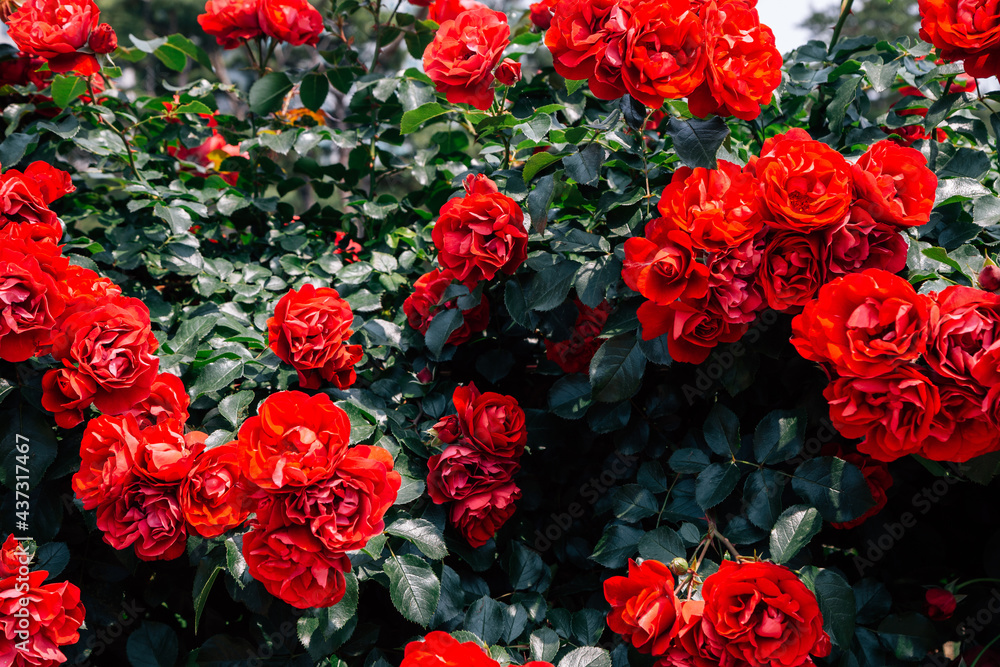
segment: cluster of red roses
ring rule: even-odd
[[[85,76],[97,74],[101,68],[96,56],[113,52],[117,47],[117,35],[109,24],[100,22],[100,11],[94,0],[27,0],[10,15],[0,15],[0,19],[7,23],[9,38],[26,54],[44,59],[52,72],[75,72]]]
[[[875,144],[853,164],[827,145],[811,139],[805,131],[796,129],[764,141],[761,154],[742,167],[720,160],[718,169],[678,168],[657,206],[661,216],[647,223],[644,237],[626,241],[623,280],[648,300],[637,311],[646,341],[666,333],[670,354],[675,360],[701,364],[717,343],[738,341],[762,308],[794,312],[812,301],[820,287],[835,278],[874,267],[896,272],[905,267],[907,244],[900,230],[928,223],[938,181],[921,153],[886,140]]]
[[[847,438],[865,438],[858,446],[859,451],[885,462],[916,453],[933,460],[961,462],[1000,448],[1000,295],[957,284],[928,295],[918,294],[906,280],[883,270],[870,269],[861,273],[844,276],[822,287],[816,300],[794,319],[792,343],[803,357],[823,364],[833,379],[823,394],[829,400],[832,423]]]
[[[492,392],[480,393],[474,384],[456,387],[452,399],[458,413],[442,419],[433,427],[437,438],[446,445],[442,452],[431,457],[428,462],[429,471],[427,486],[430,497],[437,504],[451,503],[449,518],[473,548],[484,545],[513,514],[520,491],[513,479],[520,466],[519,460],[523,452],[527,438],[524,413],[515,398]]]
[[[920,38],[938,48],[941,56],[948,60],[963,60],[965,71],[975,78],[987,78],[1000,74],[1000,8],[995,2],[970,2],[966,0],[919,0],[919,10],[921,18]]]
[[[532,19],[547,28],[545,42],[552,54],[554,67],[561,76],[575,80],[587,79],[591,90],[599,99],[616,99],[627,93],[649,108],[660,109],[666,99],[688,98],[690,112],[701,117],[714,114],[750,120],[759,116],[761,105],[768,104],[781,79],[782,60],[770,28],[760,23],[754,0],[557,0],[532,5]]]
[[[323,30],[323,20],[321,14],[306,0],[207,0],[204,14],[198,16],[198,21],[204,31],[214,37],[223,49],[236,49],[248,40],[268,37],[297,46],[303,44],[316,45]]]
[[[810,656],[823,657],[831,652],[831,641],[823,629],[823,619],[815,595],[787,568],[772,563],[723,561],[718,571],[706,578],[701,589],[702,600],[678,599],[671,570],[660,561],[646,560],[640,564],[630,561],[628,576],[611,577],[604,582],[605,596],[612,609],[607,618],[609,627],[641,652],[658,658],[655,667],[803,667],[814,664]]]
[[[347,414],[324,393],[311,396],[295,390],[273,393],[259,405],[258,415],[245,421],[238,432],[237,459],[250,498],[249,510],[255,512],[251,531],[243,535],[243,552],[250,573],[273,595],[298,608],[327,607],[341,601],[346,589],[345,573],[352,567],[346,552],[360,549],[384,529],[383,515],[396,500],[402,476],[393,470],[393,456],[382,447],[362,445],[349,448],[350,422]]]
[[[78,631],[84,621],[85,609],[81,602],[79,588],[68,582],[44,584],[49,574],[46,570],[30,570],[32,554],[11,534],[0,548],[0,664],[11,667],[54,667],[66,662],[67,658],[59,647],[75,644],[79,639]]]
[[[565,373],[588,373],[591,359],[605,340],[598,337],[613,307],[605,300],[595,308],[591,308],[574,298],[574,302],[578,313],[570,337],[564,340],[556,341],[545,339],[546,357],[559,365]]]
[[[489,657],[483,647],[474,641],[461,642],[444,632],[436,631],[430,633],[423,639],[410,642],[405,648],[403,660],[399,667],[501,667],[500,663]],[[541,661],[529,661],[522,667],[552,667],[552,663]]]
[[[353,313],[348,303],[334,289],[306,284],[298,290],[291,289],[277,303],[274,316],[267,321],[269,345],[276,356],[297,370],[301,388],[319,389],[323,379],[340,389],[349,388],[356,380],[355,366],[363,356],[361,345],[351,345],[347,343],[352,333]]]

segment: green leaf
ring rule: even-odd
[[[249,105],[252,112],[259,115],[267,115],[281,108],[285,95],[294,88],[291,81],[285,73],[271,72],[254,83],[249,92]]]
[[[254,392],[249,390],[243,390],[226,397],[219,403],[219,413],[233,426],[234,430],[238,429],[246,415],[246,411],[254,398]]]
[[[408,518],[404,517],[396,520],[385,529],[386,533],[405,539],[413,544],[428,557],[435,560],[440,560],[446,557],[448,553],[443,536],[436,526],[428,520],[421,518]]]
[[[560,643],[558,634],[553,629],[546,627],[542,627],[532,633],[529,639],[529,644],[531,655],[531,659],[535,661],[550,662],[553,660],[558,652]]]
[[[612,508],[617,518],[628,523],[635,523],[644,518],[657,514],[659,510],[659,505],[652,493],[638,484],[628,484],[614,489],[611,495]]]
[[[706,419],[703,429],[703,434],[708,445],[717,455],[730,457],[740,448],[740,438],[739,419],[730,409],[720,403],[713,405]]]
[[[429,565],[422,558],[412,555],[394,556],[385,561],[383,568],[389,579],[390,585],[390,597],[394,605],[405,618],[426,628],[432,619],[440,596],[441,583]]]
[[[575,181],[583,185],[597,186],[600,175],[600,171],[605,159],[604,148],[596,143],[590,143],[583,150],[564,157],[563,162],[567,175]]]
[[[352,635],[357,623],[357,611],[359,595],[357,577],[351,572],[346,572],[346,587],[344,597],[336,605],[326,608],[311,609],[298,619],[297,627],[299,639],[314,660],[322,660],[338,649]]]
[[[157,48],[152,54],[161,61],[165,66],[174,71],[180,72],[184,69],[187,63],[187,55],[174,44],[166,43]]]
[[[143,621],[138,628],[129,635],[126,646],[127,657],[132,667],[174,667],[177,661],[179,649],[179,643],[175,631],[170,627],[162,623],[150,621]]]
[[[639,555],[645,559],[654,559],[667,564],[675,558],[686,558],[686,551],[683,542],[677,533],[669,527],[661,526],[645,534],[639,542]]]
[[[51,580],[58,576],[65,568],[68,564],[70,559],[70,552],[68,547],[65,543],[59,542],[51,542],[38,547],[35,553],[35,562],[31,569],[34,571],[42,570],[48,573],[47,580]]]
[[[804,440],[806,421],[806,416],[803,411],[781,410],[776,410],[767,414],[758,425],[754,433],[754,454],[758,462],[764,464],[773,464],[785,461],[795,456],[801,450]]]
[[[683,448],[674,452],[669,459],[668,464],[673,471],[680,473],[688,473],[697,474],[709,466],[710,462],[709,456],[704,452],[699,449],[693,448]]]
[[[219,572],[224,569],[224,563],[209,557],[201,559],[195,573],[193,588],[194,620],[194,627],[196,632],[213,584]]]
[[[546,151],[543,151],[532,155],[525,163],[522,174],[523,179],[526,184],[531,182],[536,174],[550,165],[560,160],[560,156],[554,154]]]
[[[846,522],[860,517],[874,505],[874,500],[862,473],[857,467],[836,457],[818,457],[807,461],[797,468],[792,479],[792,487],[799,496],[813,504],[820,512],[825,520],[833,522]]]
[[[596,401],[612,403],[626,400],[636,393],[641,385],[646,363],[646,359],[638,345],[634,334],[622,334],[610,339],[598,349],[590,363],[590,380],[593,396]]]
[[[191,216],[185,209],[175,206],[168,207],[158,203],[154,207],[154,214],[168,223],[172,234],[177,235],[181,235],[187,233],[192,225],[192,220]]]
[[[63,75],[61,74],[54,77],[51,87],[53,102],[59,107],[65,109],[77,98],[87,91],[87,84],[86,79],[73,75]]]
[[[695,497],[698,504],[704,510],[711,509],[726,499],[735,488],[741,477],[738,466],[731,462],[717,462],[710,465],[699,474],[696,483],[696,490]]]
[[[17,477],[27,475],[28,488],[35,489],[40,484],[46,471],[56,458],[58,449],[56,436],[51,423],[51,417],[33,408],[24,401],[14,399],[7,402],[4,410],[0,411],[0,422],[5,425],[0,441],[0,481],[13,492],[17,482],[26,481]]]
[[[883,644],[894,652],[895,656],[901,660],[916,661],[924,659],[932,651],[939,646],[940,642],[936,628],[930,620],[919,614],[913,612],[888,616],[878,627],[878,635]]]
[[[432,118],[442,115],[450,111],[436,102],[429,102],[415,109],[405,112],[402,117],[400,130],[401,134],[409,134],[415,132],[425,123]]]
[[[448,308],[435,314],[425,334],[425,343],[432,354],[436,357],[440,357],[444,347],[452,333],[462,326],[464,319],[461,311],[457,308]]]
[[[779,517],[770,533],[770,547],[772,560],[780,565],[792,559],[822,528],[822,520],[819,513],[815,508],[802,505],[794,505],[785,510]]]
[[[607,527],[590,558],[608,568],[617,568],[623,566],[628,558],[635,554],[639,543],[644,533],[641,529],[618,524],[613,524]]]
[[[214,71],[211,60],[205,51],[186,36],[179,34],[173,34],[166,38],[167,43],[174,47],[202,66],[210,71]]]
[[[559,662],[557,667],[612,667],[611,657],[606,649],[595,647],[582,647],[574,650],[563,657]]]
[[[752,524],[763,530],[771,530],[780,514],[782,509],[781,498],[785,483],[785,477],[770,469],[765,468],[751,473],[744,484],[743,500],[747,518]]]
[[[548,572],[548,568],[539,555],[519,542],[515,542],[512,546],[507,568],[512,588],[516,590],[524,590],[531,589],[540,581],[544,581]]]
[[[0,165],[3,169],[7,169],[15,167],[27,153],[29,149],[34,147],[38,140],[38,134],[14,133],[7,137],[0,145]]]
[[[244,364],[242,360],[226,358],[220,358],[208,364],[202,369],[200,374],[189,390],[192,396],[196,397],[202,394],[217,391],[232,384],[235,380],[243,374]]]
[[[716,156],[722,144],[730,133],[728,126],[723,118],[715,117],[709,120],[690,119],[684,120],[671,117],[667,125],[666,132],[672,137],[675,151],[685,165],[693,168],[700,167],[714,169],[718,166]]]
[[[318,111],[322,106],[325,101],[329,91],[329,79],[324,75],[314,72],[305,76],[300,84],[299,92],[303,105],[307,108],[313,111]]]
[[[474,634],[487,644],[495,644],[504,636],[506,623],[505,605],[487,595],[480,598],[473,603],[466,614],[463,627],[467,631]]]
[[[589,379],[581,374],[570,374],[562,377],[553,384],[549,391],[548,398],[548,403],[550,411],[560,417],[573,420],[582,418],[586,412],[588,407],[593,403],[591,385]]]
[[[580,268],[580,264],[574,261],[566,260],[545,268],[533,277],[526,291],[526,303],[528,308],[537,311],[549,311],[563,304],[573,284],[576,272]]]
[[[817,596],[824,623],[824,628],[832,638],[835,645],[845,649],[849,648],[854,635],[855,625],[855,600],[854,591],[841,575],[832,570],[824,569],[817,574],[814,583],[814,591]]]

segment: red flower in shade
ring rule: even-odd
[[[957,600],[953,593],[943,588],[929,588],[925,594],[925,611],[928,617],[936,621],[948,620],[954,613],[957,607]]]
[[[804,358],[830,365],[840,376],[873,378],[890,373],[896,368],[916,359],[926,350],[927,328],[931,310],[931,299],[917,293],[907,280],[885,271],[872,269],[841,277],[821,287],[817,299],[808,303],[802,313],[793,320],[791,342]]]
[[[875,502],[873,506],[862,515],[851,521],[831,524],[835,529],[849,529],[857,527],[880,512],[887,503],[887,490],[893,486],[893,480],[886,463],[856,452],[837,453],[839,458],[857,467],[862,473],[866,484]]]
[[[186,423],[188,416],[189,397],[180,378],[170,373],[159,373],[151,386],[150,395],[126,413],[134,416],[139,424],[140,428],[144,428],[161,423],[169,419],[177,420],[182,423]]]
[[[994,2],[967,2],[963,0],[919,0],[919,9],[921,17],[920,38],[933,44],[946,60],[963,60],[965,71],[973,77],[988,78],[1000,73],[1000,8]]]
[[[271,394],[260,404],[257,415],[247,419],[239,429],[238,442],[240,467],[244,477],[262,489],[275,490],[290,486],[301,487],[330,477],[347,452],[351,426],[347,414],[324,393],[312,396],[296,391],[284,391]]]
[[[342,390],[354,383],[356,376],[355,366],[363,355],[361,346],[346,343],[352,334],[353,313],[348,303],[333,289],[306,284],[299,290],[291,290],[279,300],[273,316],[267,322],[270,347],[279,358],[292,366],[298,372],[300,385],[304,388],[318,389],[324,379]]]
[[[305,44],[316,46],[323,29],[322,15],[306,0],[258,0],[258,16],[261,29],[263,33],[277,40],[297,46]]]
[[[756,314],[765,307],[765,300],[761,289],[757,283],[757,275],[763,255],[765,234],[761,232],[757,236],[727,250],[711,254],[708,259],[709,274],[706,310],[718,314],[723,321],[733,324],[748,324],[756,318]]]
[[[262,583],[268,592],[293,606],[301,609],[333,606],[342,599],[346,591],[346,581],[344,575],[352,567],[347,555],[331,553],[307,526],[285,523],[280,512],[271,512],[266,523],[259,523],[248,533],[243,536],[243,552],[251,576]]]
[[[527,439],[524,413],[514,397],[492,392],[480,393],[473,382],[468,385],[456,387],[453,396],[462,435],[474,446],[485,453],[500,457],[519,458],[523,452]]]
[[[468,176],[463,184],[467,195],[450,199],[441,209],[439,218],[432,231],[432,239],[439,252],[438,260],[441,266],[452,271],[456,279],[467,284],[483,280],[490,280],[500,271],[511,276],[526,258],[527,239],[523,211],[514,200],[500,193],[493,181],[481,174]]]
[[[92,403],[98,384],[91,378],[73,368],[61,368],[48,371],[42,378],[42,396],[41,401],[43,408],[53,413],[57,425],[63,428],[71,428],[81,423],[84,419],[84,412]]]
[[[119,551],[133,545],[136,555],[142,560],[171,560],[184,554],[186,543],[185,519],[177,497],[177,486],[163,486],[136,479],[119,493],[105,498],[97,508],[96,525],[103,533],[104,541]]]
[[[705,602],[703,628],[713,651],[720,656],[720,664],[801,667],[813,664],[810,656],[825,657],[832,650],[830,639],[823,629],[823,619],[815,595],[787,568],[767,562],[738,563],[723,560],[718,571],[707,578],[701,591]]]
[[[533,25],[542,30],[547,30],[551,24],[553,13],[553,9],[558,2],[555,0],[540,0],[542,1],[531,4],[529,9],[530,13],[530,19]]]
[[[426,74],[434,83],[438,92],[444,93],[450,103],[467,103],[480,110],[487,110],[493,102],[494,71],[503,57],[503,52],[509,42],[510,29],[504,14],[489,9],[482,5],[477,5],[458,14],[454,19],[444,20],[423,55],[423,65]]]
[[[501,526],[513,515],[516,509],[515,503],[521,496],[520,490],[512,480],[506,484],[478,492],[452,504],[449,513],[449,518],[473,548],[477,548],[487,543]]]
[[[198,15],[198,21],[204,31],[215,38],[220,46],[225,49],[231,49],[238,48],[243,41],[256,38],[263,35],[258,14],[258,0],[208,0],[205,7],[205,14]]]
[[[100,72],[100,65],[88,45],[92,32],[98,27],[100,10],[93,0],[28,0],[7,20],[8,34],[23,52],[44,58],[53,72],[60,73],[74,71],[86,77]]]
[[[936,382],[941,398],[941,406],[928,436],[924,441],[920,453],[924,457],[933,460],[955,462],[964,462],[977,456],[1000,450],[1000,431],[996,423],[996,405],[988,398],[983,402],[981,391],[940,377]]]
[[[488,656],[480,645],[472,641],[461,643],[445,632],[436,631],[428,634],[424,639],[410,642],[405,648],[404,656],[400,667],[500,667],[499,663]]]
[[[434,503],[442,504],[452,501],[460,501],[480,493],[508,485],[519,468],[519,464],[516,460],[491,456],[480,451],[463,442],[447,446],[441,453],[430,457],[428,464],[429,472],[427,480],[428,493]]]
[[[134,469],[134,463],[142,443],[142,434],[133,416],[113,416],[103,415],[88,422],[80,445],[81,463],[79,471],[72,478],[72,488],[85,509],[94,509],[100,504],[109,502],[123,494],[124,487],[137,479]]]
[[[188,524],[200,535],[207,538],[216,537],[244,523],[250,511],[250,504],[243,485],[238,459],[238,441],[231,442],[200,452],[180,485],[178,493],[181,509]]]
[[[720,343],[735,342],[748,330],[748,324],[735,323],[725,320],[721,314],[708,310],[697,302],[678,301],[669,306],[660,306],[650,302],[645,302],[639,307],[637,315],[642,328],[642,336],[644,340],[651,340],[666,333],[669,353],[673,360],[688,363],[700,363],[707,359],[713,348]]]
[[[66,303],[66,309],[63,314],[63,322],[67,321],[71,316],[77,313],[93,311],[100,306],[114,302],[122,295],[121,288],[108,278],[100,276],[92,270],[70,264],[67,268],[66,277],[60,285],[60,290]]]
[[[606,300],[593,309],[578,300],[574,300],[578,313],[570,338],[557,342],[545,338],[546,358],[556,363],[565,373],[586,373],[594,355],[604,342],[604,339],[597,338],[604,326],[611,311],[611,306]]]
[[[690,235],[680,230],[670,230],[667,219],[657,218],[648,223],[645,230],[645,238],[634,237],[627,240],[624,247],[625,253],[622,276],[627,286],[658,305],[666,306],[681,298],[697,299],[705,295],[708,288],[709,267],[696,261]]]
[[[47,340],[66,307],[58,287],[68,261],[60,256],[59,248],[48,242],[37,242],[5,238],[0,246],[0,359],[11,362],[22,362],[34,356],[43,342]]]
[[[444,296],[447,289],[455,280],[454,274],[449,270],[434,269],[418,278],[414,284],[414,292],[403,302],[403,310],[409,326],[422,334],[426,333],[435,317],[447,310],[458,308],[457,299],[452,299],[442,304],[441,300]],[[462,311],[463,323],[449,335],[446,344],[459,345],[469,340],[474,334],[485,330],[489,321],[489,302],[484,294],[475,307]]]
[[[679,601],[674,591],[675,581],[668,567],[657,560],[646,560],[639,564],[630,558],[627,577],[619,576],[611,577],[604,582],[604,596],[612,608],[607,618],[609,628],[635,647],[641,653],[657,656],[664,655],[679,631],[678,616]]]
[[[825,255],[828,249],[823,233],[804,234],[792,232],[780,232],[769,236],[764,252],[758,277],[758,282],[770,308],[780,311],[796,310],[810,302],[827,279]]]
[[[917,150],[900,146],[890,140],[883,140],[873,145],[855,164],[852,169],[857,205],[867,211],[875,221],[903,227],[921,226],[928,223],[934,204],[938,178],[927,166],[926,158]]]
[[[828,276],[833,276],[857,273],[871,268],[882,269],[891,273],[898,273],[905,268],[908,245],[898,228],[884,223],[876,222],[868,212],[859,206],[853,206],[851,210],[849,220],[839,227],[822,230],[827,249],[826,258],[826,268]]]

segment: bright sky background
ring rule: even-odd
[[[757,7],[761,22],[769,26],[775,34],[777,47],[782,54],[805,43],[809,37],[809,33],[798,26],[815,10],[840,4],[830,0],[758,0]]]

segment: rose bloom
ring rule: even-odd
[[[806,304],[804,310],[792,322],[792,343],[804,358],[829,365],[841,376],[872,378],[888,374],[901,365],[917,359],[927,348],[927,330],[931,309],[931,299],[917,293],[907,280],[885,271],[870,269],[863,272],[841,277],[823,286],[819,291],[818,298]]]
[[[97,388],[96,382],[88,376],[71,367],[50,370],[42,377],[42,407],[52,413],[58,427],[69,429],[81,423],[84,418],[84,411],[92,404]]]
[[[49,204],[64,195],[75,191],[68,173],[52,167],[41,161],[35,161],[22,172],[14,169],[7,169],[0,177],[0,232],[4,232],[13,223],[30,223],[48,227],[51,231],[45,233],[46,237],[57,243],[63,232],[62,225],[53,211],[49,208]]]
[[[646,225],[645,238],[635,237],[627,239],[624,246],[625,256],[622,272],[623,279],[627,286],[658,305],[666,306],[681,298],[696,299],[705,296],[708,286],[709,268],[696,260],[690,235],[681,230],[671,230],[666,218],[656,218]]]
[[[493,87],[494,77],[493,72],[503,57],[503,52],[509,42],[510,29],[505,15],[482,6],[476,6],[459,14],[453,19],[444,21],[437,31],[433,40],[426,48],[423,55],[423,64],[426,75],[433,81],[438,92],[444,93],[450,103],[466,103],[485,112],[494,101]]]
[[[27,0],[7,21],[8,35],[22,51],[44,58],[48,63],[50,70],[57,73],[75,72],[83,76],[90,76],[101,71],[96,56],[89,52],[88,42],[93,30],[98,27],[100,10],[93,0]]]
[[[189,397],[180,378],[173,374],[164,372],[157,375],[151,387],[150,395],[124,414],[133,414],[141,428],[146,428],[150,426],[162,423],[169,419],[177,420],[183,424],[188,418]]]
[[[987,351],[1000,341],[1000,296],[970,287],[954,285],[932,294],[933,304],[928,324],[929,341],[924,360],[939,374],[971,388],[978,386],[973,377],[973,370]]]
[[[108,278],[100,276],[92,270],[70,264],[67,268],[66,276],[60,285],[60,290],[66,303],[66,309],[63,314],[63,322],[67,321],[74,314],[84,312],[91,312],[100,306],[114,302],[122,295],[121,288]]]
[[[11,239],[5,239],[0,246],[0,359],[10,362],[23,362],[35,355],[41,343],[47,340],[65,308],[65,302],[59,292],[58,283],[69,261],[60,256],[59,248],[53,244]]]
[[[452,443],[463,437],[462,430],[462,426],[457,415],[447,415],[439,420],[433,427],[434,434],[440,441],[446,444]]]
[[[280,512],[271,512],[268,523],[259,523],[243,537],[243,554],[252,577],[262,583],[268,592],[296,608],[329,607],[338,603],[347,591],[344,573],[351,570],[351,562],[345,554],[331,554],[321,541],[306,526],[284,523]]]
[[[943,588],[934,587],[927,590],[925,594],[925,613],[931,620],[938,621],[948,620],[954,613],[957,607],[957,600],[953,593]]]
[[[79,587],[67,582],[45,582],[49,575],[47,570],[32,570],[25,579],[19,576],[20,561],[27,552],[20,548],[21,544],[10,534],[0,549],[0,638],[0,664],[16,667],[54,667],[66,662],[67,658],[60,647],[71,645],[79,641],[79,629],[84,622],[85,610],[81,603]],[[20,618],[14,614],[25,611],[26,615]],[[26,632],[26,636],[18,636],[17,631]],[[20,625],[22,618],[27,626]]]
[[[514,200],[500,193],[495,183],[484,175],[468,175],[464,182],[466,196],[452,198],[444,204],[432,232],[432,239],[439,252],[438,261],[441,266],[452,271],[456,279],[467,284],[492,279],[499,271],[511,276],[526,259],[528,234],[525,229],[523,211]]]
[[[216,38],[219,45],[225,49],[231,49],[238,48],[243,41],[257,38],[263,35],[258,12],[258,0],[208,0],[205,6],[205,14],[199,15],[197,20],[206,33]]]
[[[847,220],[853,195],[852,167],[839,152],[818,141],[812,140],[804,130],[797,128],[765,140],[760,157],[750,164],[760,183],[760,190],[763,201],[771,215],[767,223],[774,228],[803,232],[838,226]]]
[[[676,623],[677,633],[674,642],[660,658],[657,663],[658,667],[718,667],[720,654],[713,652],[713,648],[708,642],[703,627],[703,614],[705,604],[703,600],[680,600],[677,609],[677,618]]]
[[[503,85],[508,86],[512,86],[522,79],[521,63],[510,58],[505,58],[498,67],[495,74],[498,81]]]
[[[340,389],[346,389],[356,381],[355,366],[363,355],[361,346],[347,343],[353,332],[351,327],[354,317],[349,305],[334,289],[306,284],[299,290],[291,290],[278,301],[274,314],[267,322],[269,346],[279,358],[292,366],[298,373],[300,385],[304,388],[319,389],[324,379]]]
[[[919,452],[935,426],[935,421],[941,409],[941,396],[936,385],[912,366],[902,366],[894,371],[876,378],[840,378],[831,383],[823,393],[830,406],[831,420],[839,432],[847,438],[866,438],[858,447],[859,451],[881,461],[892,461],[909,454]]]
[[[142,435],[135,419],[131,415],[117,416],[103,415],[89,421],[85,429],[80,446],[81,463],[79,471],[72,477],[72,489],[86,510],[93,509],[122,495],[124,487],[137,479],[134,469],[134,463],[142,441]]]
[[[657,560],[646,560],[639,564],[630,558],[627,576],[608,577],[603,586],[605,598],[612,608],[607,618],[609,628],[635,647],[641,653],[656,656],[664,655],[678,633],[678,599],[674,591],[675,581],[668,567]]]
[[[508,458],[518,458],[522,455],[527,439],[524,413],[515,397],[492,392],[481,393],[472,382],[468,385],[456,387],[453,394],[453,401],[463,436],[475,447],[488,454]]]
[[[126,486],[121,493],[105,498],[97,508],[96,525],[104,533],[103,540],[118,551],[134,545],[136,556],[145,561],[174,559],[184,554],[187,540],[184,516],[177,497],[177,487],[157,485],[139,479]]]
[[[824,257],[827,247],[822,233],[804,234],[792,232],[778,232],[768,238],[757,280],[770,308],[780,311],[796,310],[810,302],[827,279]]]
[[[705,49],[707,53],[707,70],[705,80],[688,98],[691,113],[700,117],[715,114],[723,117],[731,115],[744,120],[754,120],[760,115],[761,106],[771,103],[773,92],[781,82],[782,57],[775,45],[774,35],[769,27],[760,23],[756,9],[749,3],[731,1],[707,5],[707,11],[702,11],[702,18],[707,34]]]
[[[384,529],[384,515],[396,500],[401,483],[401,475],[393,469],[393,459],[388,451],[380,447],[361,445],[350,449],[337,467],[332,477],[280,495],[271,495],[257,508],[258,518],[267,525],[269,512],[280,512],[284,518],[283,523],[307,526],[329,551],[339,553],[363,549],[370,539],[382,533]]]
[[[404,654],[400,667],[500,667],[499,663],[488,656],[480,645],[472,641],[461,643],[445,632],[433,631],[421,640],[412,641],[405,647]]]
[[[678,99],[688,96],[704,81],[708,62],[708,55],[705,47],[706,33],[701,20],[695,12],[690,0],[639,0],[631,6],[621,72],[622,80],[627,91],[637,100],[648,107],[656,109],[662,106],[666,99]]]
[[[428,19],[434,21],[439,24],[443,24],[445,21],[454,20],[457,16],[463,12],[474,8],[489,9],[487,6],[475,0],[420,0],[426,4],[422,6],[429,6]],[[411,4],[418,4],[416,1]]]
[[[519,468],[519,463],[514,459],[491,456],[476,449],[463,441],[456,444],[451,444],[440,453],[430,457],[428,464],[427,491],[434,504],[442,504],[453,501],[460,501],[474,495],[508,485]]]
[[[710,255],[707,263],[710,269],[706,307],[708,311],[716,314],[725,322],[732,324],[748,324],[756,318],[756,314],[766,306],[765,299],[761,288],[757,283],[757,275],[763,255],[765,234],[762,230],[757,236],[727,250]]]
[[[593,78],[599,62],[605,58],[610,34],[625,31],[625,18],[621,4],[616,0],[560,0],[551,6],[552,15],[545,36],[545,43],[552,55],[554,68],[559,75],[572,80],[584,80]]]
[[[855,466],[861,471],[865,482],[876,503],[862,515],[851,521],[830,524],[837,529],[851,529],[859,526],[872,517],[878,514],[884,508],[888,501],[887,490],[893,486],[893,480],[886,463],[856,452],[838,452],[837,457]]]
[[[449,513],[449,519],[473,548],[479,548],[492,539],[498,529],[512,516],[516,509],[515,503],[520,497],[521,491],[512,480],[506,484],[476,493],[452,504]]]
[[[531,4],[529,9],[530,13],[530,20],[534,26],[544,31],[550,27],[553,15],[553,10],[557,3],[557,0],[540,0],[542,1]]]
[[[301,487],[329,477],[346,454],[350,435],[350,422],[346,413],[325,394],[312,396],[296,391],[284,391],[271,394],[258,406],[258,415],[247,419],[241,426],[238,433],[239,458],[241,470],[246,479],[263,489],[276,490],[289,486]]]
[[[857,273],[871,268],[882,269],[891,273],[897,273],[905,269],[908,245],[898,228],[884,223],[876,222],[868,212],[859,206],[853,206],[850,211],[850,219],[837,228],[829,228],[822,231],[827,249],[826,258],[826,269],[829,275],[833,276]]]
[[[701,301],[679,301],[667,306],[660,306],[650,302],[645,302],[639,307],[637,315],[642,328],[642,340],[650,340],[666,334],[669,354],[674,361],[697,364],[704,362],[717,344],[738,341],[748,329],[748,324],[729,322],[719,313],[705,308],[705,303]]]
[[[261,28],[265,34],[279,41],[283,41],[295,46],[306,44],[316,46],[323,29],[322,15],[306,0],[259,0],[258,16]]]
[[[713,649],[722,656],[719,664],[779,665],[783,667],[802,667],[812,664],[810,656],[826,657],[832,649],[830,639],[823,629],[823,619],[815,595],[787,568],[768,562],[737,563],[723,560],[718,571],[707,577],[701,591],[704,599],[704,630]]]
[[[455,280],[454,274],[449,270],[434,269],[418,278],[414,284],[414,292],[404,300],[403,307],[409,326],[422,334],[426,334],[434,318],[444,311],[457,308],[457,299],[452,299],[444,303],[440,303],[447,289]],[[475,334],[485,330],[489,321],[489,302],[483,294],[478,305],[462,312],[463,324],[450,334],[446,342],[450,345],[459,345],[467,341]]]
[[[578,314],[570,338],[560,341],[544,340],[546,351],[546,358],[558,364],[565,373],[588,373],[590,363],[594,355],[604,343],[604,339],[597,338],[603,328],[612,309],[608,302],[604,301],[595,308],[590,308],[578,300],[574,300]]]
[[[934,204],[938,178],[927,166],[926,158],[917,150],[900,146],[890,140],[883,140],[873,145],[855,164],[852,169],[857,205],[867,210],[876,221],[903,227],[921,226],[928,223]]]
[[[250,513],[250,504],[244,489],[237,455],[238,441],[231,442],[200,452],[180,485],[178,493],[180,507],[188,524],[201,536],[207,538],[216,537],[242,524]]]
[[[920,38],[938,48],[942,56],[948,60],[963,60],[965,71],[975,78],[988,78],[1000,73],[1000,8],[993,2],[969,2],[965,0],[919,0],[919,9],[921,17]]]
[[[205,448],[206,434],[196,431],[186,434],[182,423],[174,419],[169,419],[160,424],[146,428],[141,431],[142,440],[135,456],[136,473],[153,484],[164,483],[170,484],[178,483],[185,478],[195,461]]]
[[[936,382],[941,397],[940,410],[936,415],[929,435],[924,441],[920,454],[926,458],[937,461],[964,462],[978,456],[1000,450],[1000,430],[994,422],[998,413],[988,398],[984,403],[980,391],[940,377]]]
[[[690,234],[692,246],[709,251],[725,251],[754,237],[764,226],[759,210],[756,179],[736,164],[720,159],[717,169],[680,167],[675,171],[658,204],[659,213],[673,226]]]

